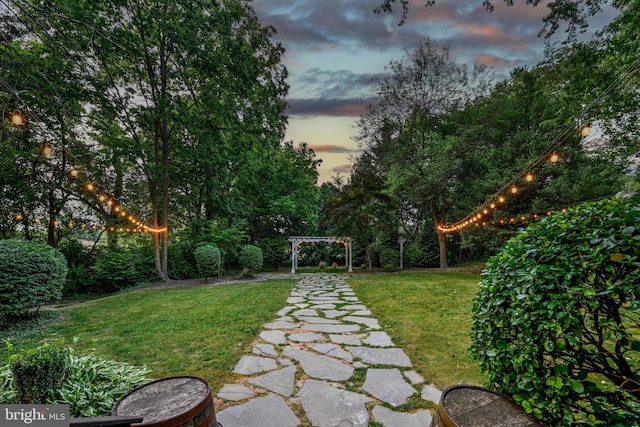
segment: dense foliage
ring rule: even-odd
[[[386,248],[381,251],[379,255],[380,263],[382,267],[385,271],[396,271],[399,266],[399,251],[390,248]]]
[[[10,355],[9,360],[10,369],[12,374],[16,403],[25,404],[43,404],[49,402],[65,380],[69,374],[69,352],[56,343],[47,343],[22,353]]]
[[[20,240],[0,240],[0,321],[5,317],[12,317],[24,315],[31,309],[60,300],[67,272],[67,265],[66,260],[60,252],[49,246],[35,242]]]
[[[150,371],[145,367],[136,367],[129,364],[105,359],[92,354],[81,356],[76,356],[72,348],[61,348],[56,344],[49,343],[38,347],[30,352],[39,354],[37,363],[40,367],[35,377],[31,381],[39,380],[45,391],[44,396],[33,402],[40,403],[69,404],[71,417],[89,417],[110,415],[114,405],[123,395],[146,382],[146,376]],[[0,367],[0,404],[13,404],[18,403],[17,388],[18,379],[13,372],[13,364],[8,364]],[[46,374],[59,373],[60,369],[51,370],[60,367],[64,364],[65,368],[65,382],[54,384],[54,378],[60,377],[45,377]]]
[[[216,247],[210,244],[202,244],[195,249],[194,254],[198,269],[199,276],[206,278],[219,275],[221,263],[221,257],[220,250]]]
[[[252,245],[244,245],[238,257],[238,261],[243,269],[254,270],[261,270],[263,263],[263,256],[262,251],[259,247]]]
[[[488,376],[490,387],[511,396],[529,412],[556,425],[592,425],[625,426],[640,425],[640,294],[640,198],[631,199],[617,198],[584,204],[530,226],[508,242],[498,255],[491,258],[487,264],[473,310],[472,352]]]

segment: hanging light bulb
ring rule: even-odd
[[[85,186],[85,188],[89,191],[93,191],[95,190],[95,186],[91,183],[87,183]]]
[[[589,136],[591,129],[591,125],[589,122],[581,131],[581,135],[582,137],[586,137]]]
[[[557,163],[559,161],[560,157],[557,153],[553,153],[549,158],[549,161],[552,163]]]
[[[514,185],[511,189],[511,193],[513,194],[517,194],[518,192],[518,188],[515,186]]]
[[[79,175],[79,170],[76,168],[74,168],[69,171],[69,175],[74,178],[77,178]]]
[[[25,122],[25,118],[23,114],[18,110],[13,111],[15,112],[10,113],[10,119],[11,123],[15,126],[22,126]]]
[[[44,144],[42,147],[41,151],[44,156],[48,157],[52,155],[53,151],[53,147],[49,144]]]
[[[525,178],[526,181],[528,182],[532,182],[534,178],[534,175],[532,173],[528,173]]]
[[[504,196],[500,196],[498,200],[500,204],[501,203],[504,203],[506,199],[505,198]]]

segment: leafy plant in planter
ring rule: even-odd
[[[488,261],[473,308],[472,353],[488,376],[490,388],[513,397],[526,411],[554,425],[640,426],[640,234],[640,199],[617,198],[581,205],[532,225],[507,242],[502,251]]]

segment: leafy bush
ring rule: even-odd
[[[263,262],[263,256],[262,251],[259,247],[251,245],[246,245],[242,247],[242,248],[238,258],[241,267],[245,269],[252,270],[258,270],[262,268]]]
[[[140,368],[124,363],[104,359],[92,354],[79,357],[75,355],[73,349],[69,348],[67,353],[69,366],[69,374],[66,380],[46,403],[70,404],[70,417],[88,417],[109,415],[115,403],[129,391],[147,382],[146,376],[150,371],[145,367]],[[9,364],[0,367],[0,404],[16,404],[16,399],[14,385],[14,378]]]
[[[210,244],[201,244],[195,249],[194,254],[200,276],[205,278],[218,275],[221,263],[221,254],[218,248]]]
[[[170,244],[168,248],[168,274],[171,279],[178,280],[197,278],[198,274],[197,265],[194,255],[194,245],[190,242],[184,241],[180,241],[175,243]]]
[[[95,285],[94,291],[98,293],[111,293],[132,287],[137,284],[155,281],[159,278],[154,267],[153,255],[148,248],[132,248],[134,249],[109,250],[97,258],[95,263],[91,268]]]
[[[69,373],[69,355],[67,350],[54,343],[47,343],[24,353],[14,354],[9,357],[9,363],[13,377],[16,404],[43,404],[49,402],[55,391],[59,389]]]
[[[0,240],[0,322],[3,316],[10,317],[24,316],[31,308],[37,308],[45,304],[57,301],[61,298],[67,272],[67,264],[63,255],[52,247],[36,242],[21,240]]]
[[[555,425],[575,425],[640,426],[640,315],[640,199],[613,199],[585,204],[532,225],[509,241],[500,253],[489,260],[473,307],[472,352],[489,379],[489,387],[513,397],[526,411]]]
[[[396,271],[399,266],[399,251],[390,248],[386,248],[381,251],[379,255],[380,263],[382,268],[386,271]]]

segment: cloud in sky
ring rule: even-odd
[[[334,152],[316,151],[323,160],[321,175],[327,180],[335,167],[345,172],[350,150],[355,150],[353,124],[373,99],[375,85],[384,75],[386,66],[392,60],[399,60],[404,54],[413,50],[422,38],[428,37],[442,44],[450,44],[453,58],[469,67],[475,63],[489,66],[497,78],[507,78],[514,67],[530,67],[543,60],[546,40],[537,36],[544,25],[542,19],[548,12],[546,5],[552,0],[544,0],[536,8],[518,1],[511,7],[502,0],[493,0],[495,9],[491,14],[482,7],[483,0],[436,0],[435,6],[425,8],[423,0],[410,0],[410,11],[406,24],[399,26],[401,7],[397,4],[394,14],[374,15],[373,10],[382,0],[254,0],[252,4],[262,24],[273,26],[277,32],[273,39],[283,44],[286,50],[284,62],[289,71],[289,128],[287,138],[306,142],[316,147],[333,146],[347,147],[341,158]],[[595,28],[599,29],[616,15],[609,9],[593,20]],[[565,38],[561,31],[551,42]]]

